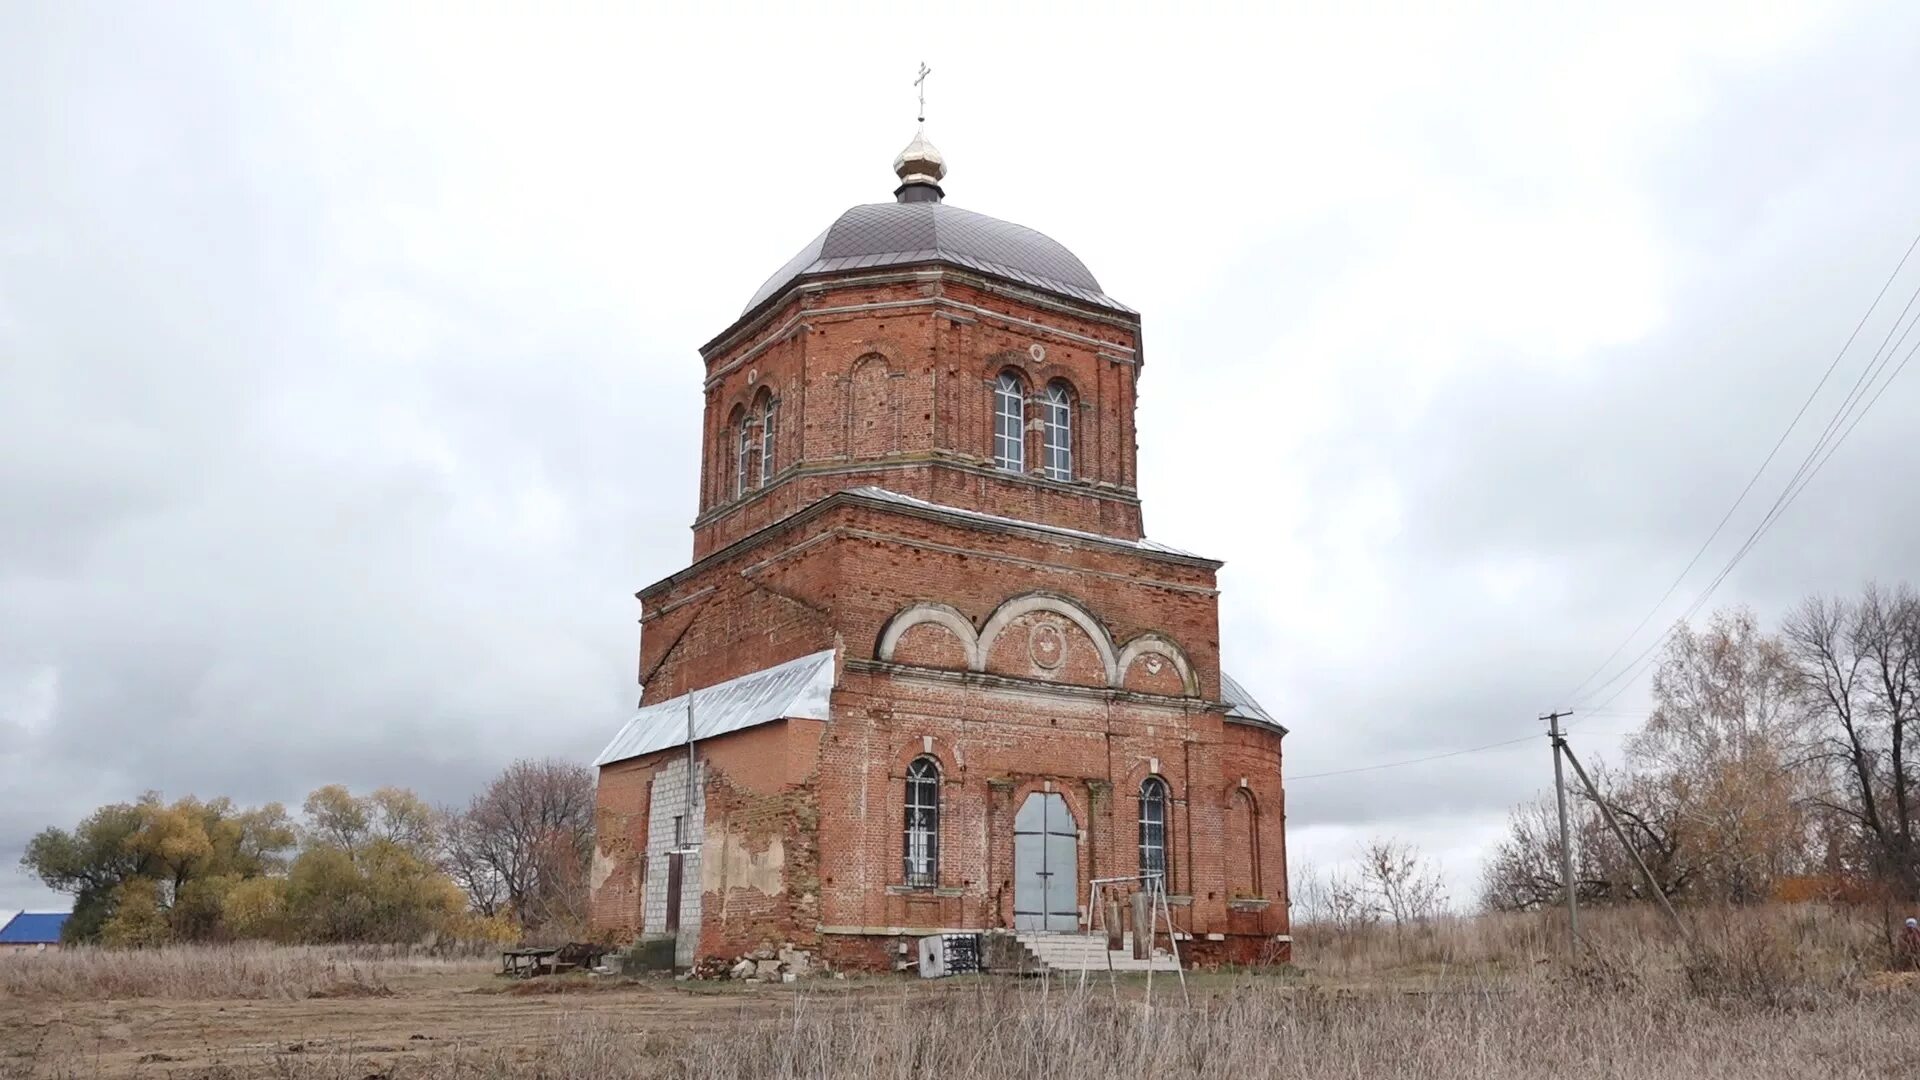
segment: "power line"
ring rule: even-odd
[[[1636,680],[1661,645],[1700,610],[1723,581],[1801,494],[1920,349],[1917,341],[1883,381],[1878,378],[1920,321],[1920,315],[1907,319],[1920,297],[1918,285],[1816,441],[1753,531],[1670,630],[1660,635],[1627,666],[1591,690],[1592,697],[1630,674],[1634,675],[1592,709],[1583,710],[1582,715],[1639,716],[1632,711],[1608,713],[1608,706]],[[1698,550],[1637,625],[1594,670],[1565,696],[1572,698],[1613,662],[1656,614],[1708,550],[1768,468],[1822,390],[1916,249],[1920,247],[1920,234],[1916,236],[1786,428]],[[1359,774],[1443,760],[1529,742],[1538,736],[1530,735],[1425,756],[1289,777],[1294,782]],[[1904,321],[1907,329],[1893,337]],[[1630,732],[1605,733],[1628,736]]]
[[[1729,561],[1668,631],[1653,641],[1629,666],[1593,690],[1596,694],[1633,672],[1633,677],[1624,682],[1598,706],[1603,709],[1634,683],[1657,649],[1691,619],[1772,526],[1780,520],[1898,376],[1920,349],[1920,340],[1909,350],[1884,381],[1878,378],[1920,321],[1918,314],[1895,341],[1892,334],[1898,327],[1898,319],[1827,426],[1768,510]],[[1869,399],[1865,392],[1877,382],[1878,388]],[[1920,296],[1920,286],[1916,288],[1909,310]],[[1885,349],[1891,340],[1892,350]]]
[[[1395,768],[1465,755],[1536,740],[1539,735],[1530,735],[1522,737],[1415,758],[1344,769],[1287,777],[1288,783]]]
[[[1781,494],[1735,554],[1677,621],[1674,627],[1657,639],[1625,670],[1595,689],[1596,694],[1629,671],[1645,666],[1643,662],[1650,661],[1655,651],[1702,608],[1710,597],[1771,527],[1776,524],[1810,483],[1885,390],[1905,367],[1920,346],[1918,341],[1875,394],[1853,418],[1842,433],[1827,446],[1816,444]],[[1617,698],[1634,681],[1629,679],[1599,704],[1603,708]],[[1819,459],[1809,472],[1807,463],[1812,462],[1816,455]],[[1634,680],[1640,672],[1635,671]]]
[[[1532,741],[1540,736],[1531,735],[1467,748],[1414,758],[1330,771],[1286,777],[1287,783],[1390,769],[1476,753]],[[1614,718],[1639,719],[1642,714],[1628,711],[1604,713],[1596,711],[1582,714],[1589,718],[1602,715]],[[1631,731],[1588,731],[1582,733],[1589,736],[1630,737],[1638,733]]]
[[[1681,571],[1631,631],[1600,664],[1563,697],[1570,702],[1596,677],[1607,668],[1644,628],[1698,563],[1755,486],[1826,384],[1915,250],[1920,244],[1920,234],[1917,234],[1815,386],[1803,402],[1786,428],[1711,532]],[[1904,309],[1894,325],[1907,314]],[[1913,307],[1914,299],[1909,298],[1908,308]],[[1920,298],[1920,290],[1916,290],[1915,298]]]

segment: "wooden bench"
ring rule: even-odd
[[[501,974],[509,977],[528,978],[590,968],[599,962],[610,950],[605,946],[576,942],[557,947],[522,947],[503,950]]]

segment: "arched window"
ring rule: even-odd
[[[1168,790],[1165,782],[1157,776],[1149,776],[1141,784],[1139,798],[1139,871],[1144,874],[1157,872],[1170,877],[1170,862],[1167,856]]]
[[[1002,372],[995,385],[995,416],[994,455],[996,466],[1006,471],[1025,471],[1024,390],[1019,378],[1010,372]]]
[[[1073,475],[1072,450],[1071,388],[1063,382],[1055,381],[1047,387],[1043,403],[1043,424],[1044,442],[1043,473],[1049,479],[1060,481],[1071,480]]]
[[[752,466],[756,444],[754,420],[750,414],[743,414],[738,426],[735,486],[734,494],[736,498],[746,494],[753,476]]]
[[[777,401],[769,394],[763,392],[759,409],[760,431],[760,453],[758,485],[764,488],[776,469],[775,441]]]
[[[908,768],[905,787],[904,865],[906,885],[916,887],[934,887],[938,881],[939,766],[931,757],[915,758]]]

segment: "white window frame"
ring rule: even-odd
[[[775,445],[777,400],[769,397],[761,414],[759,481],[759,487],[765,487],[773,474],[775,463]]]
[[[1044,440],[1043,461],[1043,474],[1049,479],[1068,482],[1073,478],[1071,392],[1064,383],[1054,382],[1047,387],[1042,403]]]
[[[1157,776],[1150,776],[1142,781],[1139,793],[1139,840],[1138,844],[1139,872],[1144,874],[1158,870],[1162,875],[1163,885],[1170,885],[1171,871],[1167,840],[1171,804],[1170,791],[1165,781]]]
[[[994,389],[995,411],[994,456],[996,467],[1007,471],[1025,472],[1025,402],[1024,389],[1018,377],[1009,372],[1003,372],[996,381]]]
[[[905,806],[903,840],[903,867],[906,884],[911,887],[930,888],[937,886],[939,878],[939,801],[940,767],[932,757],[917,757],[909,766],[905,782]]]
[[[743,415],[740,425],[737,442],[736,479],[734,494],[737,499],[747,494],[755,439],[754,424],[751,415]]]

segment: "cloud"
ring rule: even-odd
[[[638,587],[685,562],[698,459],[699,345],[728,322],[762,279],[847,205],[886,197],[890,156],[909,135],[912,65],[932,41],[931,127],[952,163],[951,200],[1055,235],[1147,320],[1140,463],[1150,532],[1222,558],[1226,659],[1291,726],[1288,770],[1301,775],[1516,737],[1613,646],[1678,569],[1796,407],[1913,230],[1911,125],[1915,15],[1903,11],[1573,18],[1525,9],[1454,20],[1295,15],[1270,23],[1212,16],[1164,25],[1023,12],[1017,48],[991,19],[929,34],[911,18],[679,22],[643,13],[461,18],[383,8],[147,13],[75,5],[20,14],[0,48],[0,780],[0,907],[53,902],[9,866],[31,833],[145,789],[295,801],[319,782],[404,783],[455,800],[515,755],[589,756],[632,701]],[[1910,372],[1718,597],[1766,609],[1910,566],[1917,454],[1893,420],[1920,403]],[[1390,829],[1443,849],[1458,882],[1508,805],[1544,786],[1543,751],[1531,745],[1291,788],[1296,851]]]

